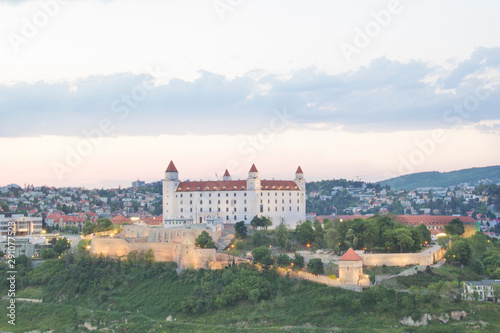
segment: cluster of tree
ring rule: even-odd
[[[294,270],[302,270],[305,265],[305,261],[303,256],[298,253],[295,253],[293,258],[289,257],[288,254],[284,253],[279,254],[277,257],[274,257],[270,249],[266,247],[259,247],[252,251],[253,261],[254,264],[259,264],[264,270],[268,270],[274,266],[285,268],[291,268]],[[323,274],[324,270],[324,266],[322,261],[318,258],[314,258],[309,261],[307,265],[306,270],[311,273],[316,275]]]
[[[115,229],[111,221],[107,218],[100,218],[98,219],[97,220],[97,224],[95,224],[90,221],[86,221],[85,225],[83,226],[82,231],[83,235],[88,235],[93,233],[106,231]]]
[[[44,248],[41,253],[41,257],[44,259],[52,259],[58,257],[63,254],[66,250],[70,248],[71,246],[67,238],[60,238],[56,239],[54,236],[49,242],[53,246],[49,248]]]
[[[272,222],[273,223],[271,218],[264,216],[258,217],[260,216],[254,216],[250,223],[255,230],[258,230],[258,228],[267,230],[268,227],[272,226]]]
[[[301,223],[296,226],[294,236],[302,244],[308,244],[313,247],[318,248],[328,247],[338,253],[343,252],[350,248],[375,252],[412,252],[419,251],[425,244],[429,244],[431,240],[430,232],[424,225],[414,226],[405,226],[393,220],[388,216],[375,215],[367,219],[357,218],[341,222],[337,219],[333,221],[325,219],[322,224],[318,221],[313,222],[307,221]]]
[[[199,236],[195,239],[195,246],[202,248],[216,248],[216,245],[212,238],[208,233],[207,231],[202,231]]]
[[[479,275],[488,275],[490,279],[500,279],[500,241],[495,239],[491,239],[480,232],[478,232],[469,238],[462,238],[458,236],[449,236],[440,238],[439,241],[442,245],[451,241],[451,244],[445,255],[447,263],[463,265],[469,268],[469,270]]]

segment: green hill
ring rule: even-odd
[[[378,182],[382,186],[388,185],[394,189],[402,189],[409,190],[421,187],[447,187],[463,183],[468,183],[472,184],[482,180],[487,180],[493,183],[500,183],[500,166],[491,166],[489,167],[472,168],[448,172],[436,172],[438,171],[416,173],[393,178]]]

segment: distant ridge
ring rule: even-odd
[[[382,186],[388,185],[393,189],[402,189],[409,190],[424,187],[447,187],[463,183],[468,183],[473,184],[479,181],[484,180],[495,184],[500,182],[500,166],[490,166],[488,167],[482,167],[472,168],[448,172],[440,172],[436,171],[430,172],[425,172],[410,174],[393,178],[378,182],[376,183]]]

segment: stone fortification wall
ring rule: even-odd
[[[277,270],[280,275],[284,276],[288,276],[294,278],[306,280],[323,284],[334,287],[338,287],[354,291],[361,292],[364,285],[354,285],[344,284],[338,279],[332,279],[326,276],[322,275],[315,275],[307,272],[301,271],[295,271],[287,269],[281,269],[281,268]],[[364,286],[369,287],[369,279],[368,284]]]
[[[433,246],[419,253],[400,253],[378,254],[360,254],[363,260],[363,264],[366,266],[395,266],[418,265],[432,265],[434,262],[442,259],[444,255],[445,251],[438,246]]]
[[[90,253],[95,255],[102,254],[109,256],[123,256],[132,251],[144,252],[150,249],[152,249],[156,261],[175,261],[173,250],[175,244],[161,243],[129,242],[123,239],[117,238],[92,238]]]

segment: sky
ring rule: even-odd
[[[465,168],[500,165],[500,22],[498,1],[332,1],[194,0],[190,1],[130,0],[40,0],[0,1],[0,187],[11,183],[56,186],[83,186],[89,188],[129,187],[134,180],[160,181],[170,160],[174,161],[181,179],[218,179],[227,168],[234,179],[245,179],[253,162],[264,179],[291,179],[300,164],[307,180],[340,178],[375,181],[410,173],[428,171],[451,171]]]

